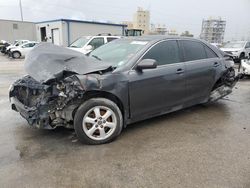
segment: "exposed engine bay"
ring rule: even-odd
[[[84,90],[76,76],[72,76],[67,78],[62,82],[55,83],[50,85],[41,84],[29,76],[25,76],[25,77],[21,79],[16,81],[12,86],[10,94],[10,99],[15,100],[15,104],[20,104],[16,105],[12,104],[12,109],[19,111],[22,116],[26,119],[30,125],[34,125],[39,128],[51,129],[60,126],[71,127],[73,119],[72,114],[73,110],[80,104],[81,104],[81,100],[77,101],[78,99],[82,99]],[[12,96],[17,96],[13,99]]]

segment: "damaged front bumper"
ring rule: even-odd
[[[69,82],[61,83],[63,82],[47,85],[42,84],[27,76],[19,80],[18,80],[10,87],[9,96],[10,101],[12,110],[19,112],[21,116],[27,120],[28,124],[34,127],[42,129],[53,129],[59,126],[63,126],[67,128],[73,128],[73,111],[78,107],[80,103],[77,99],[82,98],[82,94],[83,92],[78,82],[74,82],[74,76],[67,78]]]
[[[44,111],[42,115],[36,107],[30,107],[26,106],[22,103],[16,98],[14,97],[10,97],[10,101],[12,110],[19,112],[22,117],[27,120],[28,124],[37,128],[46,129],[52,129],[55,127],[51,127],[49,119],[49,114]]]

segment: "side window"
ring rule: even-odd
[[[107,37],[107,42],[110,42],[118,38],[111,37]]]
[[[32,43],[31,42],[30,47],[34,47],[37,43]]]
[[[196,60],[205,59],[207,58],[205,50],[203,44],[199,43],[201,42],[191,41],[182,41],[182,42],[184,49],[185,61],[192,61]]]
[[[209,47],[205,46],[205,50],[208,58],[217,58],[218,57],[213,50],[212,51]]]
[[[180,62],[179,48],[178,47],[177,42],[173,40],[174,41],[167,41],[161,42],[157,44],[153,47],[144,55],[143,59],[152,59],[156,60],[158,65],[162,65],[176,63]]]
[[[30,44],[27,44],[23,45],[23,48],[27,48],[30,47]]]
[[[93,46],[93,49],[95,49],[99,47],[104,44],[104,38],[98,37],[100,38],[95,38],[90,41],[89,44],[89,45]]]

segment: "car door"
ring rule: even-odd
[[[184,40],[180,41],[182,48],[182,50],[185,62],[186,72],[187,96],[187,101],[191,104],[195,104],[201,102],[206,99],[210,92],[215,82],[216,77],[216,73],[221,67],[221,63],[219,58],[211,49],[201,42],[200,41]]]
[[[157,61],[157,68],[153,69],[149,69],[140,71],[134,69],[129,72],[129,93],[130,105],[131,119],[136,120],[143,119],[147,117],[152,116],[176,109],[181,107],[186,96],[185,91],[185,68],[184,63],[181,62],[181,58],[179,48],[176,40],[169,40],[167,41],[162,41],[156,44],[143,55],[141,59],[153,59]]]
[[[34,47],[35,43],[26,43],[28,44],[23,45],[22,50],[22,55],[25,56],[30,52],[30,50]]]
[[[24,44],[21,48],[21,50],[20,48],[22,56],[25,56],[27,54],[28,50],[30,47],[30,43],[26,43],[28,44]]]

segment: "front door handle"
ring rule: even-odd
[[[182,68],[178,68],[180,69],[177,69],[176,74],[180,74],[184,73],[184,70]]]
[[[219,63],[218,62],[214,62],[214,65],[212,66],[217,67],[219,66]]]

